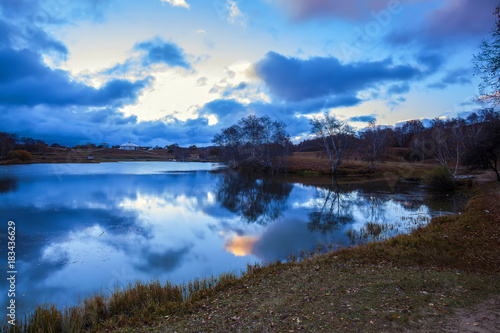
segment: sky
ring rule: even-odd
[[[64,145],[95,143],[121,144],[129,141],[144,146],[163,146],[171,144],[209,146],[214,134],[251,114],[270,117],[283,122],[295,143],[310,136],[309,118],[329,111],[359,130],[375,119],[377,124],[392,125],[411,119],[432,119],[436,117],[455,117],[484,107],[477,102],[479,79],[474,70],[473,58],[482,40],[488,37],[494,26],[494,9],[500,2],[493,0],[130,0],[0,0],[0,130]]]

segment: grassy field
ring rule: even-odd
[[[27,163],[94,163],[107,162],[130,161],[169,161],[175,159],[175,156],[164,149],[148,151],[149,150],[130,151],[108,148],[96,149],[72,149],[68,151],[64,148],[55,148],[49,147],[45,153],[33,153],[33,159]],[[200,159],[198,155],[198,151],[194,150],[186,159],[186,161],[205,161]],[[23,162],[12,160],[0,161],[0,164],[17,164]]]
[[[386,241],[328,252],[328,247],[319,248],[315,253],[304,253],[298,258],[291,258],[287,261],[249,267],[243,275],[228,273],[218,277],[196,280],[184,285],[175,285],[156,282],[135,284],[123,290],[116,290],[110,295],[96,295],[85,300],[80,306],[60,311],[54,305],[41,305],[21,326],[3,328],[8,332],[100,332],[105,331],[128,332],[331,332],[399,332],[403,331],[442,332],[445,328],[456,332],[460,314],[466,313],[467,308],[484,304],[485,300],[492,305],[487,309],[480,308],[476,321],[462,324],[486,331],[500,324],[498,316],[494,317],[487,311],[498,309],[500,263],[500,185],[487,177],[479,177],[471,190],[474,194],[463,214],[434,218],[430,224],[416,230],[409,235],[401,235]]]
[[[369,175],[381,177],[385,174],[396,175],[400,175],[405,178],[420,177],[427,171],[438,163],[432,159],[417,163],[410,163],[400,156],[399,148],[394,148],[389,153],[384,162],[379,162],[375,163],[373,170],[369,171],[369,162],[353,159],[345,159],[336,171],[336,175],[343,176],[347,175],[354,176],[364,176]],[[296,152],[287,159],[287,172],[294,173],[301,175],[331,174],[331,166],[330,161],[324,152]]]

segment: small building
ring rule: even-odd
[[[139,146],[135,144],[134,144],[129,141],[130,142],[121,145],[120,148],[122,150],[139,150]]]

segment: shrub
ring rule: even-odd
[[[28,161],[32,160],[32,155],[30,152],[23,150],[14,150],[9,154],[9,158],[12,159],[17,159],[21,161]]]
[[[452,175],[448,169],[444,166],[440,166],[432,169],[425,177],[425,183],[435,190],[444,191],[453,191],[457,187],[457,183],[454,180]]]

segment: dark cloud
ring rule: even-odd
[[[40,29],[26,30],[22,30],[4,20],[0,19],[0,49],[4,48],[27,49],[31,49],[48,52],[53,51],[64,57],[69,53],[65,45],[54,39],[42,30]]]
[[[435,89],[444,89],[448,86],[447,85],[442,83],[443,82],[434,82],[436,83],[428,84],[427,86],[428,88]]]
[[[60,144],[72,146],[89,142],[98,143],[106,142],[112,144],[119,144],[130,141],[143,145],[158,145],[162,146],[175,142],[185,146],[194,144],[199,145],[208,145],[220,126],[233,123],[222,122],[216,126],[209,126],[207,119],[203,117],[182,121],[170,116],[154,121],[138,121],[137,116],[127,116],[113,107],[103,108],[93,108],[73,106],[60,107],[40,105],[36,107],[0,107],[0,131],[14,132],[22,136],[28,136],[44,140],[50,143],[56,142]]]
[[[291,16],[295,20],[305,20],[317,18],[339,18],[351,20],[360,20],[365,19],[369,16],[371,12],[377,12],[387,8],[392,3],[397,6],[401,1],[379,0],[310,0],[306,1],[302,0],[278,0],[278,2],[286,8]]]
[[[408,83],[403,83],[399,84],[395,84],[388,87],[387,92],[390,95],[399,95],[407,93],[410,91],[410,87]]]
[[[356,105],[357,93],[364,90],[384,83],[415,79],[420,77],[425,73],[415,67],[404,65],[394,65],[391,59],[387,59],[380,61],[343,64],[337,59],[332,57],[327,58],[316,57],[305,60],[284,56],[274,52],[269,52],[264,59],[255,64],[256,73],[267,85],[272,93],[281,100],[296,102],[319,98],[332,97],[339,100],[345,99],[345,106]],[[335,106],[342,106],[342,103],[334,103]]]
[[[443,79],[442,82],[446,84],[467,84],[472,83],[471,78],[473,75],[473,71],[470,69],[458,68],[460,69],[456,69],[448,71],[446,75]]]
[[[422,65],[426,67],[426,71],[430,74],[432,74],[442,67],[441,66],[445,63],[445,58],[443,54],[431,51],[422,51],[418,53],[416,57],[418,62]]]
[[[217,116],[219,122],[216,127],[220,128],[230,126],[251,113],[257,116],[262,116],[266,115],[275,120],[281,121],[285,123],[287,127],[287,131],[293,136],[299,135],[310,131],[309,119],[303,114],[321,111],[325,106],[325,101],[319,101],[311,103],[277,103],[255,102],[247,104],[243,104],[234,100],[218,99],[204,105],[200,110],[200,115],[208,116],[212,114]]]
[[[246,112],[246,107],[242,104],[233,99],[219,99],[206,103],[203,107],[201,111],[205,114],[209,115],[212,114],[216,116],[218,120],[224,123],[229,123],[234,119],[235,121],[238,117]]]
[[[428,20],[429,24],[427,32],[432,34],[435,38],[440,38],[459,35],[466,36],[482,35],[488,32],[492,27],[488,22],[494,23],[494,17],[492,14],[498,4],[498,0],[447,0],[444,6],[429,14]]]
[[[349,121],[354,122],[366,122],[368,123],[372,121],[376,121],[376,117],[373,115],[369,115],[365,116],[362,116],[352,117],[348,119]]]
[[[447,71],[445,76],[439,81],[428,85],[427,87],[437,89],[444,89],[450,85],[456,85],[454,84],[463,85],[472,83],[471,78],[473,75],[473,71],[470,69],[459,68],[457,69]]]
[[[413,25],[408,25],[413,28],[395,30],[387,36],[387,40],[394,45],[408,44],[414,42],[430,47],[440,47],[452,45],[461,45],[468,40],[475,42],[479,39],[484,37],[492,28],[494,23],[494,16],[492,14],[498,4],[498,0],[445,0],[443,5],[427,14],[423,21]]]
[[[121,106],[135,101],[144,88],[149,87],[153,77],[148,77],[142,80],[132,82],[125,80],[111,80],[98,89],[72,80],[68,72],[62,70],[52,69],[45,65],[40,55],[27,50],[17,51],[3,48],[0,52],[0,71],[2,75],[0,79],[0,105],[12,105],[35,106],[41,104],[59,106],[69,105],[92,106]]]
[[[144,263],[135,265],[135,268],[148,273],[164,272],[168,272],[173,270],[180,266],[184,260],[184,258],[189,252],[192,246],[186,246],[176,250],[169,250],[163,253],[158,253],[150,252],[150,249],[143,249],[143,253],[142,258],[144,258]]]
[[[106,81],[98,89],[73,79],[68,71],[50,68],[44,61],[43,55],[51,52],[64,58],[68,52],[66,46],[48,34],[46,27],[50,25],[74,23],[78,19],[99,19],[109,0],[87,0],[65,3],[65,6],[53,6],[59,2],[15,0],[0,1],[0,130],[68,145],[74,145],[89,142],[98,142],[120,143],[132,140],[142,144],[147,144],[155,140],[160,143],[169,140],[190,143],[195,135],[193,131],[197,131],[203,136],[211,136],[214,132],[208,126],[205,119],[185,122],[169,119],[169,123],[162,120],[154,122],[139,122],[136,116],[127,116],[118,110],[122,106],[135,103],[143,91],[152,85],[153,77],[141,74],[152,65],[158,63],[189,68],[181,49],[171,43],[167,43],[157,38],[136,45],[136,51],[142,52],[139,57],[108,70],[107,76],[126,75],[136,66],[141,70],[140,80],[133,81],[113,78]]]
[[[165,42],[159,38],[155,38],[155,39],[139,43],[135,47],[137,50],[146,51],[146,53],[142,60],[144,65],[148,66],[152,64],[165,64],[173,67],[177,66],[189,69],[190,67],[189,63],[186,61],[185,56],[182,49],[179,48],[175,43]]]
[[[158,38],[138,43],[133,48],[134,51],[140,51],[141,54],[126,59],[123,63],[119,63],[110,68],[103,70],[99,74],[106,76],[122,76],[133,75],[137,77],[144,77],[147,73],[151,71],[151,66],[157,64],[162,64],[171,67],[179,67],[187,69],[191,69],[191,66],[186,59],[184,52],[180,47],[173,43],[165,42]],[[207,78],[200,78],[197,84],[202,85],[206,84]]]
[[[236,92],[241,91],[245,89],[249,86],[248,83],[244,82],[240,82],[239,84],[235,85],[230,85],[224,88],[224,90],[222,94],[223,97],[228,97],[235,93]]]

